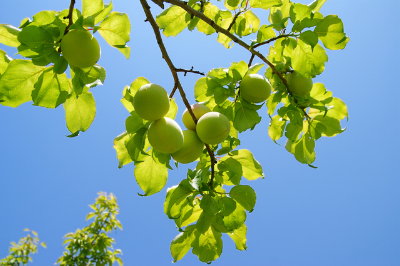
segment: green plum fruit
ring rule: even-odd
[[[177,151],[182,148],[184,141],[184,136],[182,130],[178,124],[172,119],[167,117],[163,117],[161,119],[153,121],[150,125],[148,131],[148,140],[155,150],[164,153],[173,153]]]
[[[304,97],[309,96],[311,90],[313,85],[312,79],[306,77],[299,73],[295,71],[293,72],[288,74],[287,77],[287,83],[288,81],[289,88],[293,95],[300,97]]]
[[[181,149],[180,149],[176,152],[172,154],[173,159],[178,162],[184,164],[186,164],[194,161],[200,157],[204,148],[204,143],[200,140],[195,132],[191,130],[184,130],[183,132],[184,138],[183,145]]]
[[[164,88],[156,84],[150,83],[142,86],[136,93],[133,99],[133,104],[134,108],[138,115],[144,119],[152,121],[157,120],[165,116],[169,112],[170,103],[168,94]]]
[[[263,102],[270,96],[271,92],[271,86],[268,80],[264,77],[258,74],[247,74],[242,80],[240,84],[240,94],[242,98],[249,102],[254,103],[258,103]]]
[[[92,66],[97,63],[100,57],[100,47],[97,41],[89,31],[83,30],[73,29],[68,32],[62,39],[61,44],[61,50],[64,57],[68,62],[71,66],[83,68]]]
[[[202,104],[194,104],[190,106],[196,118],[197,118],[198,121],[202,115],[211,111],[206,105]],[[196,125],[191,116],[187,108],[182,115],[182,120],[187,129],[194,130],[195,130],[196,126]]]
[[[208,112],[201,117],[198,122],[196,126],[196,130],[197,134],[202,142],[213,145],[220,143],[225,140],[228,136],[230,131],[230,122],[228,118],[224,115],[218,112]]]

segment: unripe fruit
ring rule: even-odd
[[[152,122],[149,127],[148,132],[148,139],[153,148],[158,151],[164,153],[173,153],[177,151],[182,148],[184,139],[182,130],[178,124],[172,119],[167,117],[164,117],[160,119]]]
[[[287,75],[287,80],[290,90],[295,96],[304,97],[309,95],[313,85],[312,79],[306,77],[295,71]]]
[[[202,143],[195,132],[191,130],[184,130],[183,132],[184,138],[183,145],[181,149],[176,152],[172,154],[173,159],[178,162],[184,164],[186,164],[194,161],[199,158],[199,157],[202,153],[204,147],[204,143]]]
[[[97,41],[89,31],[85,30],[81,30],[73,29],[68,32],[62,39],[61,44],[61,50],[64,57],[68,62],[72,66],[83,68],[92,66],[97,63],[100,57],[100,47]]]
[[[242,80],[240,84],[240,94],[242,98],[249,102],[254,103],[258,103],[263,102],[270,96],[271,92],[271,86],[267,79],[264,77],[258,74],[247,74]]]
[[[220,143],[225,140],[228,136],[230,131],[230,122],[228,118],[224,115],[220,113],[216,112],[208,112],[201,117],[198,122],[196,126],[196,130],[198,137],[199,135],[200,140],[207,144],[211,144],[212,145]]]
[[[170,105],[169,101],[169,97],[167,93],[164,88],[160,86],[155,84],[150,83],[142,86],[136,93],[133,99],[133,104],[134,108],[138,115],[144,119],[152,121],[153,120],[157,120],[165,116],[169,109]]]
[[[197,118],[198,121],[202,115],[211,111],[208,107],[202,104],[194,104],[190,106],[196,118]],[[187,129],[194,130],[195,130],[196,126],[196,125],[188,110],[187,108],[182,115],[182,120]]]

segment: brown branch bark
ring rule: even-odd
[[[147,20],[152,27],[154,33],[163,58],[167,64],[173,77],[174,81],[174,90],[171,92],[172,96],[174,91],[178,90],[184,103],[190,114],[195,123],[197,124],[197,119],[194,114],[190,104],[187,98],[178,76],[177,69],[170,58],[162,39],[159,28],[150,10],[150,6],[148,4],[146,0],[140,0],[142,6],[146,16]],[[213,184],[215,172],[215,165],[216,161],[214,153],[209,145],[205,144],[208,153],[210,157],[211,165],[211,178],[210,180],[211,190],[213,190]]]
[[[76,1],[75,0],[71,0],[70,3],[68,15],[65,17],[63,18],[66,19],[68,18],[69,20],[67,27],[65,28],[64,35],[68,32],[70,27],[73,23],[73,14],[74,6]]]

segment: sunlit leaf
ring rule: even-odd
[[[210,3],[206,3],[203,7],[203,14],[214,21],[217,21],[219,17],[219,8],[216,6]],[[197,24],[197,29],[201,32],[205,34],[209,35],[215,32],[215,29],[204,21],[200,20]]]
[[[234,241],[237,250],[246,250],[247,248],[246,244],[247,240],[246,236],[247,230],[247,228],[245,224],[243,224],[243,225],[232,232],[228,232],[229,237]]]
[[[298,40],[297,45],[293,52],[292,59],[291,57],[293,69],[297,71],[303,75],[307,77],[313,77],[320,74],[324,71],[325,66],[325,62],[327,62],[328,58],[324,49],[318,44],[312,49],[310,45],[305,43],[301,40]]]
[[[0,43],[1,43],[8,46],[15,47],[19,46],[20,44],[20,42],[18,40],[18,35],[20,31],[19,29],[14,27],[14,26],[6,24],[0,24]]]
[[[259,8],[268,9],[274,6],[278,6],[282,4],[282,0],[250,0],[249,3],[251,7],[255,8]]]
[[[137,182],[140,187],[144,192],[144,196],[149,196],[158,192],[165,186],[168,176],[168,169],[165,163],[165,155],[153,152],[149,155],[144,155],[141,159],[142,161],[135,164],[134,174]]]
[[[160,29],[162,29],[165,36],[176,36],[186,28],[190,20],[188,18],[190,17],[188,13],[180,7],[173,5],[172,6],[166,9],[160,14],[157,16],[156,21]]]
[[[200,261],[205,262],[210,262],[215,260],[221,255],[222,251],[223,245],[221,237],[221,233],[216,230],[211,226],[206,231],[202,233],[198,232],[195,233],[196,237],[192,244],[193,248],[192,250],[193,254],[197,255]]]
[[[25,102],[31,101],[31,93],[34,89],[34,85],[37,81],[39,77],[45,69],[45,67],[39,66],[34,65],[31,61],[27,60],[16,59],[11,61],[8,65],[7,69],[3,74],[0,79],[0,96],[1,104],[12,107],[16,107]]]
[[[344,28],[343,24],[341,20],[338,16],[334,15],[329,15],[324,18],[315,28],[314,32],[318,35],[319,38],[323,43],[326,48],[333,50],[344,49],[349,40],[349,39],[344,32]]]
[[[77,96],[73,94],[65,101],[64,106],[66,117],[66,122],[68,130],[74,135],[78,134],[80,131],[83,132],[89,128],[93,121],[95,117],[96,113],[96,104],[93,96],[91,92],[85,92]]]
[[[34,88],[35,88],[32,92],[32,98],[34,105],[50,108],[54,108],[61,104],[65,102],[68,96],[72,89],[70,82],[65,74],[58,74],[54,73],[52,68],[50,67],[40,75],[37,82],[35,83]]]
[[[128,59],[130,55],[130,48],[126,45],[130,38],[130,21],[127,15],[128,14],[116,12],[112,12],[100,25],[98,31],[103,38],[105,39],[108,44],[116,48]]]
[[[172,241],[170,245],[170,251],[173,258],[175,262],[182,259],[190,249],[195,238],[195,227],[193,226],[188,226],[185,230],[185,231],[177,235]]]
[[[256,202],[256,194],[255,192],[250,186],[246,185],[238,185],[233,187],[229,193],[229,194],[232,198],[246,209],[246,210],[251,211],[253,210]]]

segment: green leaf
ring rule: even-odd
[[[190,16],[189,15],[186,11],[179,7],[174,5],[172,5],[172,6],[163,11],[163,12],[156,17],[156,21],[159,27],[159,28],[163,30],[163,34],[168,37],[171,36],[176,36],[186,28],[190,20]]]
[[[303,127],[303,123],[299,123],[295,121],[290,121],[287,125],[285,129],[285,136],[289,139],[293,141],[296,141],[299,135],[302,131]]]
[[[85,18],[88,17],[89,17],[101,11],[104,7],[103,0],[82,0],[82,14]]]
[[[247,230],[247,228],[245,224],[243,224],[243,225],[232,232],[228,232],[229,237],[234,241],[237,250],[246,250],[247,248],[246,244],[247,240],[246,236]]]
[[[308,44],[301,40],[297,40],[297,45],[293,52],[291,59],[293,69],[303,75],[307,77],[313,77],[320,74],[324,71],[325,66],[325,62],[327,62],[328,58],[324,49],[318,44],[313,48]]]
[[[71,84],[69,80],[65,74],[59,75],[53,72],[53,68],[51,67],[41,73],[38,80],[33,87],[35,88],[32,92],[32,98],[34,105],[50,108],[55,108],[61,104],[65,102],[72,89]]]
[[[264,66],[264,64],[258,63],[256,64],[255,64],[250,67],[249,68],[247,72],[247,74],[255,74],[259,72]]]
[[[247,63],[243,61],[239,61],[239,62],[233,62],[229,68],[229,75],[232,79],[231,81],[229,78],[228,83],[240,81],[246,74],[249,68],[248,67]],[[226,73],[225,69],[224,72]]]
[[[222,11],[221,9],[220,14],[220,16],[218,25],[226,29],[230,26],[233,20],[233,16],[231,12],[229,11]],[[223,45],[224,47],[228,49],[232,47],[232,40],[224,34],[222,33],[218,33],[218,36],[217,41]],[[231,32],[233,31],[231,28]]]
[[[127,149],[126,144],[131,138],[132,137],[129,133],[125,132],[115,138],[113,144],[114,149],[116,150],[117,158],[119,163],[118,168],[120,168],[125,165],[129,164],[132,160]]]
[[[203,8],[203,14],[209,18],[216,22],[218,20],[219,16],[219,11],[220,11],[218,7],[210,3],[206,3]],[[215,29],[211,26],[202,20],[200,20],[197,24],[197,29],[201,32],[205,34],[209,35],[215,32]]]
[[[332,137],[343,132],[344,131],[341,127],[340,122],[341,121],[337,119],[332,117],[320,115],[319,115],[313,118],[313,125],[319,124],[319,127],[323,137],[324,136]]]
[[[284,120],[281,116],[277,115],[273,117],[272,118],[269,125],[268,132],[269,137],[274,141],[276,141],[282,137],[283,135],[284,129],[287,121]]]
[[[305,31],[300,34],[300,38],[303,42],[309,44],[313,49],[318,42],[318,37],[316,33],[312,31],[308,30],[309,31]]]
[[[225,0],[224,2],[224,6],[229,10],[234,10],[238,8],[242,1],[243,0]]]
[[[195,238],[195,226],[188,226],[185,230],[185,231],[177,235],[172,241],[170,245],[170,251],[175,263],[176,262],[182,259],[190,249]]]
[[[343,23],[339,17],[335,15],[329,15],[324,18],[321,22],[319,22],[314,31],[327,49],[335,50],[344,49],[349,40],[349,39],[344,32],[344,28]]]
[[[175,219],[180,217],[182,207],[188,202],[188,198],[193,192],[193,190],[187,179],[185,179],[181,181],[181,183],[177,186],[175,186],[168,189],[167,192],[166,198],[164,204],[164,213],[171,219]]]
[[[290,11],[290,16],[292,23],[297,23],[295,22],[300,21],[307,18],[310,18],[312,13],[312,9],[308,6],[303,4],[297,3],[295,3],[292,7]]]
[[[324,103],[332,101],[332,92],[327,91],[326,88],[323,83],[314,83],[311,91],[310,94],[311,97],[316,100]]]
[[[127,132],[132,134],[136,133],[139,129],[143,128],[145,124],[144,125],[144,120],[135,112],[131,112],[131,115],[127,118],[125,122],[126,130]]]
[[[235,115],[233,123],[234,127],[240,132],[242,132],[249,129],[253,129],[261,120],[261,118],[255,109],[250,109],[248,105],[241,102],[237,102],[236,104],[235,102]]]
[[[127,15],[128,14],[116,12],[112,12],[100,25],[99,32],[101,36],[105,39],[108,44],[116,48],[128,59],[130,55],[130,48],[126,44],[130,39],[130,29],[131,31],[130,21]]]
[[[177,218],[175,220],[176,225],[181,228],[197,221],[202,213],[203,211],[200,207],[199,200],[195,198],[194,202],[190,202],[188,199],[185,204],[183,204],[180,212],[180,216]]]
[[[178,105],[176,103],[175,99],[170,99],[170,107],[167,114],[166,113],[165,117],[168,117],[172,119],[175,119],[176,116],[178,111]]]
[[[106,73],[105,69],[98,65],[91,66],[93,67],[83,69],[79,68],[71,67],[72,83],[75,93],[79,95],[81,93],[86,89],[84,88],[91,88],[100,85],[102,85],[106,77]]]
[[[196,235],[195,239],[192,244],[193,248],[192,250],[193,254],[197,255],[200,261],[208,263],[217,259],[221,255],[222,251],[223,245],[221,237],[222,237],[221,233],[216,230],[211,226],[204,232],[202,233],[196,231],[195,235]]]
[[[1,104],[12,107],[16,107],[23,103],[27,102],[31,100],[31,93],[34,88],[34,84],[36,83],[39,77],[45,69],[45,67],[39,66],[34,65],[31,60],[25,60],[17,59],[11,61],[8,66],[6,70],[3,74],[0,79],[0,98]]]
[[[73,94],[69,97],[64,104],[64,107],[66,115],[66,122],[68,130],[73,134],[71,135],[76,135],[80,132],[84,132],[89,128],[95,117],[96,113],[96,104],[93,96],[91,92],[85,92],[77,96]]]
[[[229,157],[223,158],[225,159],[222,159],[218,162],[217,166],[219,171],[222,172],[222,176],[224,180],[224,184],[229,185],[238,185],[240,182],[243,175],[242,165],[241,165],[239,161],[233,158]]]
[[[1,43],[8,46],[15,47],[19,46],[20,44],[20,42],[18,40],[18,35],[20,31],[19,29],[14,27],[14,26],[6,24],[0,24],[0,43]]]
[[[216,220],[214,225],[216,229],[222,232],[230,232],[238,228],[243,225],[246,220],[246,213],[244,209],[240,204],[236,204],[235,200],[232,199],[227,197],[223,197],[220,201],[225,208],[227,207],[223,205],[228,205],[228,212],[224,213],[218,213],[216,217]]]
[[[165,158],[162,157],[166,155],[157,154],[153,151],[151,155],[144,155],[141,162],[137,162],[135,165],[134,174],[137,182],[140,187],[144,192],[144,196],[149,196],[158,192],[162,190],[165,185],[167,181],[168,175],[168,169],[165,163]]]
[[[117,156],[119,163],[118,167],[120,168],[125,165],[131,162],[138,162],[140,155],[142,155],[145,143],[146,138],[146,134],[147,128],[141,127],[143,128],[138,129],[133,133],[125,132],[120,135],[114,139],[114,149],[116,150]]]
[[[250,0],[249,5],[254,8],[259,8],[268,9],[274,6],[278,6],[282,4],[282,0]]]
[[[25,45],[36,52],[39,52],[40,49],[52,48],[53,46],[53,38],[50,32],[47,31],[46,28],[38,26],[33,25],[29,25],[25,27],[24,27],[18,36],[18,41],[23,45]]]
[[[256,201],[256,194],[255,192],[250,186],[246,185],[237,185],[232,188],[229,194],[233,199],[241,205],[247,210],[251,212],[254,208]]]
[[[4,73],[8,66],[10,61],[12,60],[6,53],[6,52],[0,49],[0,77],[1,79],[1,75]]]
[[[231,158],[234,160],[238,161],[242,167],[243,178],[244,177],[249,180],[255,180],[259,178],[263,178],[264,174],[261,166],[259,162],[254,159],[253,155],[250,151],[245,149],[241,149],[241,150],[232,151],[229,155],[223,157],[220,161],[223,161],[229,159],[227,158]]]
[[[222,86],[213,79],[207,77],[203,77],[199,79],[198,79],[194,87],[194,95],[197,102],[206,102],[210,100],[214,95],[214,92],[216,88]]]
[[[258,31],[260,26],[260,19],[250,10],[248,10],[238,16],[234,26],[235,33],[239,35],[240,36],[246,36],[252,33],[254,33]]]
[[[293,142],[289,140],[288,141],[286,145],[286,149],[295,156],[296,160],[297,160],[302,163],[307,164],[312,164],[315,160],[315,152],[314,150],[315,146],[315,142],[313,137],[308,133],[307,133],[302,136],[300,140]]]
[[[339,120],[343,119],[347,117],[348,117],[348,112],[346,104],[339,98],[335,97],[333,97],[332,101],[331,101],[327,104],[328,106],[328,110],[326,115],[331,117],[336,118]]]
[[[314,12],[318,12],[323,5],[326,1],[327,0],[315,0],[315,1],[309,4],[309,6],[312,10]]]
[[[257,42],[260,43],[270,39],[277,36],[276,35],[276,34],[272,27],[268,25],[262,25],[258,31],[257,36]]]

